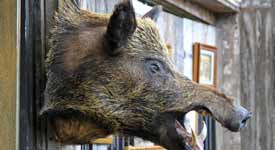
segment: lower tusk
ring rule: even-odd
[[[191,127],[192,135],[192,140],[190,145],[193,147],[197,145],[197,137],[192,128]]]

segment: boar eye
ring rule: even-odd
[[[163,63],[157,60],[154,60],[150,59],[146,61],[146,67],[151,74],[161,74],[166,72],[164,68]]]
[[[151,64],[150,69],[150,70],[152,73],[156,73],[160,71],[160,66],[159,68],[158,64]]]

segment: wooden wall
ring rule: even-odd
[[[217,41],[221,54],[221,64],[219,70],[223,74],[220,78],[221,84],[221,89],[237,99],[236,103],[240,103],[253,112],[253,116],[248,123],[248,127],[242,130],[240,134],[231,133],[224,129],[218,128],[220,131],[220,135],[218,135],[217,142],[218,149],[229,150],[275,150],[275,94],[274,90],[275,82],[274,78],[275,68],[275,44],[274,46],[275,20],[275,1],[267,0],[243,0],[241,6],[240,13],[235,15],[221,15],[217,20]]]
[[[194,21],[185,18],[181,18],[168,13],[162,13],[162,16],[158,19],[157,25],[160,31],[161,35],[166,43],[172,45],[172,59],[178,70],[180,72],[188,77],[192,79],[192,70],[193,59],[192,61],[193,53],[193,43],[198,42],[205,43],[211,45],[216,45],[216,34],[215,27]]]
[[[16,0],[1,0],[0,3],[0,71],[0,130],[0,149],[7,150],[15,150],[16,146],[16,98],[17,80],[16,76],[17,72],[17,26],[17,4]]]
[[[242,150],[275,150],[275,117],[274,88],[274,79],[275,75],[274,62],[274,40],[275,42],[274,33],[274,22],[275,18],[274,13],[275,6],[273,0],[273,6],[271,0],[243,0],[241,11],[239,18],[240,30],[240,47],[241,51],[240,56],[240,64],[241,70],[240,74],[241,78],[241,103],[253,112],[253,117],[245,130],[241,134],[241,146]]]

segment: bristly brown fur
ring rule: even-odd
[[[178,136],[174,127],[175,119],[193,109],[207,109],[215,119],[230,129],[235,131],[239,130],[241,121],[248,112],[242,108],[236,106],[225,95],[192,82],[186,77],[178,73],[168,57],[166,47],[161,39],[156,26],[150,18],[136,19],[134,13],[134,9],[130,1],[126,0],[117,5],[112,15],[103,15],[80,10],[74,3],[68,2],[59,8],[55,16],[55,25],[51,32],[50,39],[50,49],[46,60],[48,80],[45,91],[45,104],[40,114],[48,116],[54,131],[56,140],[63,143],[74,144],[91,143],[94,139],[117,133],[134,136],[138,136],[161,145],[171,150],[185,149],[186,141]],[[149,13],[151,18],[155,18],[153,15],[158,13]]]
[[[223,93],[220,92],[215,88],[208,86],[204,85],[200,85],[200,87],[205,88],[207,90],[211,91],[216,95],[222,97],[226,100],[233,105],[234,104],[234,100],[231,98],[227,96]]]
[[[50,46],[51,48],[47,58],[47,68],[55,62],[62,63],[60,64],[65,64],[68,62],[65,60],[62,61],[63,58],[60,58],[66,53],[71,53],[67,51],[77,51],[78,55],[74,55],[70,57],[79,57],[76,61],[86,56],[88,52],[87,47],[79,49],[79,45],[83,44],[85,43],[78,43],[74,46],[73,36],[82,30],[87,30],[91,29],[92,30],[97,27],[106,26],[108,22],[109,15],[104,15],[100,14],[92,13],[82,10],[80,10],[76,4],[69,1],[59,8],[59,10],[55,15],[55,20],[54,27],[51,31],[49,36],[50,38]],[[68,60],[75,63],[73,58]],[[89,38],[88,36],[85,38]],[[81,41],[84,42],[86,41]]]

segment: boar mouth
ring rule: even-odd
[[[176,111],[175,114],[177,114],[175,119],[184,118],[187,113],[191,111],[195,111],[201,115],[210,117],[214,120],[218,122],[224,127],[230,130],[230,131],[237,132],[239,131],[246,126],[247,120],[251,119],[252,113],[240,106],[232,106],[232,110],[230,111],[214,111],[206,106],[202,105],[192,105],[186,108],[185,108],[183,112]],[[222,109],[223,108],[219,109],[222,110]]]
[[[191,111],[195,111],[205,116],[206,115],[214,118],[210,110],[207,108],[203,106],[198,106],[194,107],[189,107],[188,111],[182,112],[171,112],[167,115],[172,117],[165,117],[168,119],[165,121],[170,123],[166,124],[167,131],[165,135],[166,137],[166,142],[162,143],[166,148],[176,150],[183,149],[188,150],[192,149],[193,150],[200,150],[202,149],[197,147],[202,147],[201,145],[205,139],[207,135],[207,127],[205,123],[206,122],[203,122],[203,126],[200,133],[196,134],[192,128],[192,127],[188,119],[186,119],[186,114]],[[161,139],[161,141],[165,141],[162,138]]]
[[[222,106],[218,105],[222,108],[216,109],[217,107],[209,106],[209,103],[197,104],[194,103],[184,108],[180,107],[175,107],[164,113],[165,121],[164,125],[167,130],[163,130],[163,126],[160,131],[166,131],[160,138],[161,144],[170,150],[178,150],[182,149],[189,150],[202,150],[203,144],[206,137],[207,132],[207,128],[205,123],[203,121],[203,127],[202,132],[196,135],[192,128],[190,123],[186,117],[187,113],[191,111],[195,111],[204,116],[208,116],[217,121],[223,126],[232,131],[238,132],[241,128],[245,127],[247,120],[251,117],[252,113],[240,106],[231,105],[227,111],[224,110]]]

